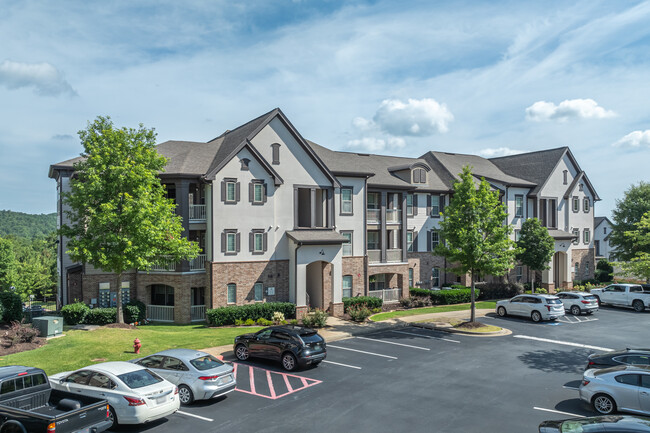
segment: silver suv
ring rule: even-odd
[[[650,366],[617,366],[601,370],[591,369],[584,372],[582,382],[579,388],[580,398],[584,401],[591,404],[596,411],[605,416],[617,411],[630,412],[645,415],[650,415]]]
[[[565,315],[564,306],[558,297],[553,295],[524,294],[516,296],[508,300],[502,300],[497,302],[496,307],[496,311],[499,316],[503,317],[507,315],[513,315],[529,317],[535,322],[539,322],[543,320],[554,320]]]

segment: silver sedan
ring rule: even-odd
[[[605,416],[617,411],[634,413],[644,415],[650,415],[650,366],[618,366],[600,370],[590,369],[584,372],[582,382],[579,388],[580,399],[591,404],[596,411]]]
[[[178,386],[180,402],[185,405],[191,404],[195,400],[212,399],[226,394],[235,390],[236,380],[232,365],[224,362],[205,352],[187,349],[168,349],[143,358],[132,361],[153,371],[174,384]]]

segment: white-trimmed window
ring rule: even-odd
[[[349,215],[353,215],[353,188],[341,188],[341,214]]]
[[[407,237],[407,252],[413,252],[414,250],[413,245],[413,241],[414,235],[413,231],[407,231],[406,235]]]
[[[583,232],[583,243],[585,244],[589,244],[590,242],[590,230],[588,229],[584,229]]]
[[[438,268],[432,268],[431,285],[431,287],[440,287],[440,269]]]
[[[256,282],[254,286],[254,300],[257,301],[263,301],[263,283],[259,282]]]
[[[590,264],[588,260],[586,261],[585,262],[585,275],[584,273],[585,279],[588,279],[590,275],[589,274],[590,271],[589,270]]]
[[[580,231],[578,228],[576,228],[572,230],[573,236],[572,242],[575,246],[576,245],[579,243]]]
[[[574,269],[574,277],[576,280],[579,276],[579,262],[575,262]]]
[[[254,252],[263,252],[263,233],[258,232],[254,232]]]
[[[438,246],[440,241],[439,238],[439,231],[437,230],[431,230],[431,251],[434,251],[437,246]]]
[[[226,253],[236,253],[237,251],[236,234],[236,232],[229,232],[227,233],[226,234]]]
[[[235,304],[236,302],[236,284],[232,283],[231,283],[227,285],[227,303],[230,304]]]
[[[577,196],[573,196],[572,199],[572,210],[575,214],[576,213],[579,211],[579,199]]]
[[[263,202],[264,192],[264,185],[260,183],[254,183],[253,186],[253,203],[261,203]]]
[[[523,280],[523,266],[519,265],[515,267],[515,275],[516,281],[517,283],[521,283]]]
[[[524,214],[523,197],[523,195],[515,195],[515,217],[518,218],[523,218]]]
[[[440,201],[441,197],[438,195],[430,195],[431,207],[430,215],[433,217],[439,217],[440,215]]]
[[[353,281],[353,276],[351,275],[344,275],[342,281],[342,297],[344,298],[348,298],[352,297]]]
[[[253,229],[249,234],[249,251],[253,254],[262,254],[267,251],[267,234],[264,229]]]
[[[341,235],[348,239],[347,240],[346,242],[342,244],[342,252],[343,256],[352,256],[353,254],[353,243],[352,245],[353,232],[351,231],[341,231]]]
[[[226,181],[225,182],[225,202],[228,203],[233,203],[237,202],[237,194],[236,196],[237,188],[237,182],[234,180],[228,180]]]
[[[515,229],[514,232],[514,238],[515,242],[519,241],[520,237],[520,234],[521,230],[519,229]]]
[[[407,212],[407,216],[414,216],[413,204],[413,200],[414,194],[410,193],[408,193],[406,197],[406,204]]]
[[[589,212],[590,208],[590,198],[588,197],[584,197],[583,200],[583,211],[585,212]]]
[[[414,287],[414,270],[413,268],[409,268],[408,278],[409,280],[409,288]]]

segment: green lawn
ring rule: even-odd
[[[260,327],[208,328],[203,325],[160,325],[152,324],[132,330],[125,329],[101,328],[94,331],[64,330],[65,336],[49,340],[45,346],[35,350],[0,357],[0,366],[11,365],[23,365],[43,368],[48,375],[63,371],[74,370],[98,362],[97,359],[103,358],[107,361],[127,361],[134,358],[151,354],[165,349],[178,348],[200,349],[232,344],[235,336],[259,330]],[[141,339],[141,355],[134,355],[132,346],[135,338]]]
[[[382,313],[377,314],[370,317],[371,320],[376,322],[395,318],[409,316],[433,313],[440,313],[456,311],[469,310],[470,308],[470,304],[457,304],[455,305],[449,305],[430,307],[419,308]],[[476,309],[495,309],[496,303],[495,301],[485,301],[483,302],[476,302]]]

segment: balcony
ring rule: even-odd
[[[368,252],[368,259],[369,263],[379,263],[381,260],[381,250],[373,250],[369,249]]]
[[[386,254],[386,258],[388,263],[401,262],[403,261],[402,254],[402,249],[387,249]]]
[[[206,219],[206,204],[189,204],[189,218],[190,222],[204,222]]]
[[[192,305],[191,308],[191,322],[205,321],[205,317],[206,307],[205,305]]]
[[[379,209],[367,209],[366,217],[368,225],[369,224],[379,224],[381,219],[381,210]]]
[[[157,263],[153,265],[151,269],[152,271],[167,272],[175,272],[176,268],[176,263],[172,257],[166,256],[160,256]]]
[[[204,254],[199,254],[198,256],[190,261],[190,270],[193,271],[205,271],[206,255]]]
[[[401,210],[399,209],[387,209],[386,212],[386,223],[401,223]]]
[[[152,305],[147,305],[147,320],[151,321],[164,322],[174,322],[174,306]]]
[[[391,303],[398,302],[401,294],[401,289],[397,288],[395,289],[373,290],[368,290],[368,296],[379,298],[383,300],[383,303]]]

